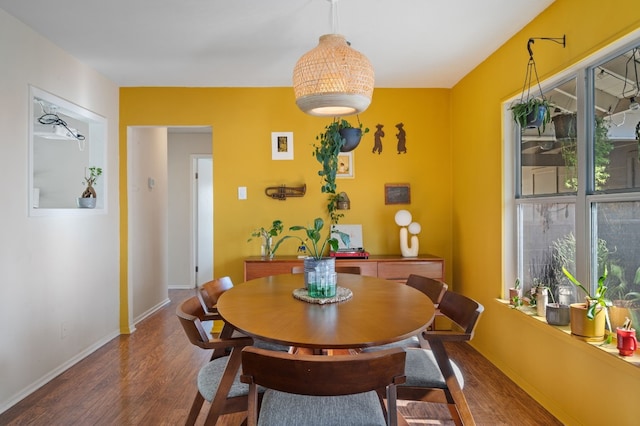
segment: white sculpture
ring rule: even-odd
[[[406,210],[399,210],[395,216],[395,221],[397,225],[401,227],[400,232],[400,246],[402,257],[418,257],[419,244],[417,234],[419,234],[421,230],[421,225],[416,222],[412,222],[412,216],[410,212]],[[411,243],[409,246],[408,235],[411,232]]]

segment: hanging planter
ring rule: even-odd
[[[514,120],[520,125],[521,130],[528,128],[537,128],[539,134],[545,131],[546,127],[551,121],[551,111],[553,107],[549,101],[545,98],[540,85],[535,62],[531,48],[534,39],[529,39],[527,46],[529,56],[522,93],[519,101],[513,104],[510,108],[512,112]],[[539,92],[539,96],[534,95],[531,91],[536,85]],[[533,80],[535,75],[535,81]]]
[[[359,128],[348,127],[350,128],[344,128],[339,130],[340,135],[345,141],[343,145],[340,149],[341,152],[349,152],[355,149],[359,144],[361,140],[362,136],[362,130]]]
[[[554,125],[556,140],[575,139],[577,134],[577,118],[575,113],[566,113],[553,116],[552,119]]]

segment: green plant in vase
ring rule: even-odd
[[[324,225],[324,221],[320,218],[316,218],[313,223],[313,226],[293,226],[288,229],[291,231],[304,231],[305,237],[303,238],[297,235],[288,235],[281,238],[274,246],[274,251],[278,248],[280,244],[286,240],[291,238],[299,240],[306,247],[309,257],[313,258],[317,260],[322,259],[328,245],[335,251],[339,248],[339,241],[331,235],[338,234],[345,245],[349,245],[350,239],[349,235],[343,232],[335,230],[329,230],[324,240],[322,232]]]
[[[280,241],[273,245],[273,238],[281,234],[284,228],[282,221],[278,220],[274,220],[270,228],[265,228],[263,227],[257,228],[251,233],[251,237],[246,241],[250,242],[255,238],[262,238],[262,256],[271,259],[274,257],[276,251],[279,246]]]

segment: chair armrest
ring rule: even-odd
[[[248,336],[243,336],[241,337],[228,338],[220,339],[218,338],[212,339],[207,342],[204,342],[199,346],[205,349],[232,348],[233,347],[241,348],[247,346],[253,346],[253,339]]]
[[[471,340],[471,335],[467,333],[457,332],[459,331],[443,330],[433,330],[429,331],[425,331],[421,334],[423,338],[428,341],[432,340],[451,341],[466,341]]]

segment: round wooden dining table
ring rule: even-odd
[[[407,285],[372,277],[340,273],[338,277],[338,286],[351,290],[352,297],[341,302],[322,304],[310,303],[293,297],[293,290],[304,287],[304,274],[282,274],[255,279],[237,285],[223,293],[218,300],[217,308],[224,321],[240,331],[257,338],[288,346],[315,350],[326,349],[354,349],[391,343],[414,336],[423,330],[433,321],[435,310],[433,303],[425,294]]]

